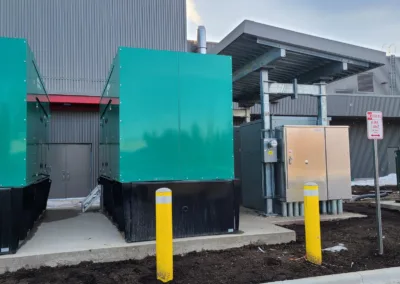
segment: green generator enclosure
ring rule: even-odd
[[[232,64],[231,57],[212,55],[127,48],[120,48],[111,68],[110,74],[102,95],[100,105],[100,172],[99,183],[102,187],[102,203],[103,211],[110,216],[119,229],[124,232],[126,242],[134,242],[155,240],[155,192],[161,188],[168,188],[172,191],[173,233],[174,238],[233,233],[237,232],[239,227],[240,190],[234,180],[232,86]]]
[[[48,129],[50,110],[48,97],[32,53],[25,39],[0,38],[0,60],[1,64],[0,73],[0,127],[1,131],[0,148],[0,187],[22,187],[40,180],[46,173],[47,165]]]
[[[208,180],[232,180],[234,176],[233,141],[232,86],[232,64],[231,57],[213,55],[128,48],[120,48],[114,60],[109,77],[101,98],[100,115],[101,119],[100,150],[100,174],[120,182],[166,181],[193,180],[197,181]]]
[[[50,117],[50,103],[31,50],[25,39],[0,38],[0,129],[1,133],[0,146],[0,255],[15,253],[27,237],[35,223],[46,209],[51,183],[50,177],[47,171],[48,126]]]

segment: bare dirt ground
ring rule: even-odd
[[[381,200],[395,200],[400,202],[400,195],[397,186],[382,186],[381,185],[380,190],[381,193],[385,192],[389,192],[389,194],[381,197]],[[354,195],[375,194],[375,187],[371,186],[353,186],[352,189],[352,194]],[[375,198],[370,198],[368,199],[364,199],[364,202],[368,202],[372,199],[374,199]]]
[[[367,194],[371,193],[375,193],[375,187],[371,186],[353,186],[352,189],[352,194],[355,195]],[[381,186],[380,189],[381,192],[390,191],[395,192],[399,191],[397,189],[397,186]]]
[[[345,210],[365,214],[367,218],[322,223],[323,248],[334,246],[342,243],[349,250],[338,253],[323,252],[323,266],[317,266],[306,262],[304,258],[304,227],[300,225],[288,226],[297,232],[297,242],[288,244],[272,246],[252,246],[224,251],[193,253],[188,255],[175,257],[175,283],[193,284],[202,283],[259,283],[340,273],[400,266],[400,213],[383,210],[384,240],[385,253],[383,257],[377,255],[377,247],[375,209],[365,204],[345,204]],[[114,284],[157,283],[155,279],[155,257],[150,257],[140,261],[127,261],[115,263],[106,263],[100,264],[84,263],[77,266],[54,268],[44,268],[37,270],[22,270],[15,273],[8,273],[0,276],[0,284],[44,284],[48,283],[77,284]]]

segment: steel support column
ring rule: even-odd
[[[246,108],[245,111],[245,119],[246,123],[251,122],[251,108]]]
[[[327,126],[328,124],[327,104],[326,89],[326,84],[323,82],[322,81],[319,85],[320,89],[320,94],[318,97],[318,125]]]
[[[262,69],[260,72],[260,93],[262,120],[264,133],[263,133],[262,137],[271,138],[272,136],[271,122],[270,111],[268,75],[268,70]],[[262,162],[263,175],[264,179],[263,184],[263,188],[265,204],[265,214],[270,215],[274,214],[273,207],[274,179],[274,164]]]

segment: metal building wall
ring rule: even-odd
[[[384,66],[374,69],[368,72],[373,72],[374,93],[382,95],[391,95],[390,86],[390,74],[391,70],[390,61],[390,57],[387,57],[387,62]],[[332,83],[327,86],[327,93],[334,93],[338,90],[348,89],[353,91],[355,93],[362,93],[358,91],[358,85],[357,76],[352,76]],[[400,95],[400,58],[396,58],[395,70],[394,70],[396,78],[396,87],[395,91],[396,95]]]
[[[186,9],[185,0],[0,0],[0,37],[19,37],[26,38],[34,53],[49,94],[86,95],[100,96],[113,59],[119,46],[123,46],[180,51],[186,51],[187,47],[186,32]]]
[[[98,164],[98,160],[99,152],[98,154],[99,136],[99,112],[90,111],[92,112],[84,111],[53,111],[51,115],[50,130],[50,143],[60,143],[67,144],[65,143],[78,144],[92,144],[92,159],[91,163],[92,167],[92,185],[97,184]]]
[[[367,111],[372,110],[379,110],[383,112],[384,117],[395,118],[400,118],[400,93],[399,96],[375,97],[353,97],[341,95],[332,95],[328,97],[328,116],[333,117],[341,117],[345,116],[350,117],[365,117]],[[276,104],[272,104],[270,110],[271,114],[276,115],[301,116],[317,116],[317,102],[316,98],[310,97],[300,97],[296,100],[292,100],[289,98],[282,99]],[[258,115],[261,113],[261,108],[258,103],[251,108],[251,113]]]
[[[390,75],[389,56],[386,65],[372,70],[374,74],[374,88],[375,94],[383,95],[387,95],[387,98],[359,97],[332,96],[328,97],[328,115],[333,117],[338,116],[349,116],[356,117],[365,116],[366,111],[372,109],[381,110],[386,117],[400,117],[399,111],[400,107],[400,58],[396,58],[395,72],[396,80],[396,97],[390,96]],[[296,101],[289,98],[279,100],[276,104],[272,104],[270,108],[271,114],[278,115],[291,115],[308,116],[317,114],[317,102],[315,98],[309,97],[300,97]],[[354,93],[358,93],[358,87],[357,76],[353,76],[332,83],[327,85],[327,90],[328,94],[334,94],[336,90],[351,89]],[[261,108],[258,103],[250,109],[252,114],[261,114]],[[370,93],[369,95],[374,95]]]
[[[373,161],[372,142],[367,139],[367,129],[365,118],[360,119],[352,118],[350,121],[348,118],[344,119],[335,118],[331,120],[331,125],[346,125],[350,126],[350,148],[351,162],[352,178],[373,178]],[[384,122],[384,139],[378,143],[380,164],[380,177],[389,174],[389,165],[388,148],[396,148],[400,146],[400,120],[390,120],[386,119]]]

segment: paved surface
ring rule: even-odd
[[[320,218],[321,222],[331,221],[338,220],[344,220],[352,218],[364,218],[368,216],[362,215],[363,214],[345,212],[343,214],[339,215],[321,215]],[[288,217],[282,218],[284,217],[279,217],[273,218],[275,217],[269,217],[268,220],[270,222],[277,225],[283,225],[300,224],[304,223],[304,217]]]
[[[43,220],[33,233],[31,237],[20,249],[16,255],[8,255],[0,257],[0,274],[9,271],[15,271],[22,268],[36,268],[43,266],[74,265],[83,261],[108,262],[130,259],[141,259],[155,254],[155,242],[146,242],[127,244],[120,233],[108,219],[102,213],[92,212],[82,214],[77,210],[48,210]],[[242,232],[237,234],[190,238],[174,240],[174,254],[183,254],[195,251],[208,250],[220,250],[244,246],[251,244],[275,244],[291,242],[295,240],[295,232],[275,225],[269,222],[265,218],[243,212],[241,215],[240,228]]]
[[[392,268],[366,271],[350,273],[333,275],[317,277],[294,280],[265,283],[266,284],[326,284],[338,284],[336,283],[345,284],[400,284],[400,268],[396,267],[397,268]]]
[[[281,225],[303,224],[304,222],[304,217],[283,217],[277,216],[275,217],[260,217],[263,218],[267,222],[273,224],[283,226]],[[345,213],[338,215],[321,215],[320,218],[321,222],[339,220],[344,220],[352,218],[364,218],[368,216],[356,213],[343,212]],[[242,214],[245,215],[256,216],[260,216],[259,214],[252,210],[244,208],[242,208]],[[399,211],[400,209],[400,203],[399,205]]]
[[[400,203],[396,203],[394,200],[390,200],[386,201],[381,200],[381,208],[383,208],[391,210],[395,210],[400,211]],[[372,204],[375,205],[375,202]]]

